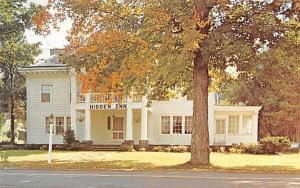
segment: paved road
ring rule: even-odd
[[[273,175],[257,174],[235,173],[215,172],[211,172],[165,171],[167,172],[159,171],[99,171],[95,172],[77,171],[58,171],[36,170],[0,170],[0,188],[13,187],[66,187],[75,188],[79,187],[86,188],[95,188],[102,187],[109,188],[113,187],[118,188],[132,188],[136,187],[149,188],[170,188],[198,188],[202,187],[209,188],[220,187],[224,188],[228,187],[239,188],[258,187],[269,188],[300,187],[300,175]]]

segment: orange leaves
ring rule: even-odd
[[[51,14],[45,9],[41,9],[39,12],[39,14],[33,18],[33,22],[34,21],[36,26],[38,30],[42,30],[47,23],[48,23],[51,18]]]

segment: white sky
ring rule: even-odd
[[[41,42],[43,44],[40,46],[43,51],[42,54],[37,57],[37,59],[50,57],[49,56],[50,52],[50,49],[55,48],[62,48],[68,43],[66,39],[67,32],[71,27],[71,21],[66,21],[62,23],[61,23],[60,27],[61,26],[59,31],[54,30],[52,27],[50,35],[46,36],[46,37],[38,35],[34,35],[36,34],[32,31],[28,30],[25,33],[27,40],[31,43]],[[48,0],[29,0],[29,2],[33,2],[38,4],[45,5],[47,4]]]

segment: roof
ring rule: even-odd
[[[214,107],[215,111],[234,111],[232,112],[237,111],[257,111],[257,112],[263,107],[259,106],[231,106],[215,105]]]
[[[45,59],[41,59],[37,60],[35,64],[29,66],[23,67],[18,70],[21,72],[30,72],[47,71],[55,71],[66,70],[68,69],[67,65],[62,63],[58,61],[58,54],[54,54],[50,56],[51,57]]]

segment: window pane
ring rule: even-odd
[[[56,135],[62,135],[64,131],[64,117],[56,117]]]
[[[161,119],[161,133],[164,134],[170,134],[170,116],[162,116]]]
[[[50,134],[50,117],[46,117],[45,120],[45,132],[46,134]],[[53,128],[52,134],[54,134],[54,130]]]
[[[243,121],[242,130],[242,134],[251,134],[252,132],[252,125],[253,123],[252,116],[243,116]]]
[[[41,102],[50,102],[50,84],[42,84],[41,87]]]
[[[123,118],[114,118],[113,121],[113,131],[123,131]]]
[[[216,120],[216,134],[225,134],[225,120]]]
[[[50,93],[42,93],[41,96],[41,102],[50,102]]]
[[[185,116],[185,134],[191,134],[192,132],[192,116]]]
[[[239,132],[239,116],[229,116],[228,131],[229,134],[238,134]]]
[[[182,132],[182,117],[180,116],[174,116],[173,119],[173,133],[176,134],[181,134]]]

